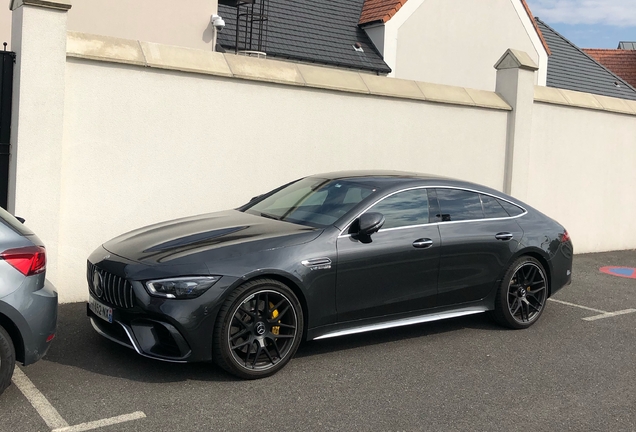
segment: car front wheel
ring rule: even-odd
[[[548,296],[548,283],[545,271],[540,262],[533,257],[523,256],[516,260],[509,268],[500,285],[495,301],[494,319],[501,325],[515,329],[521,329],[529,327],[537,321],[543,312]]]
[[[0,326],[0,395],[9,386],[13,373],[15,365],[15,351],[14,346],[10,337],[3,327]]]
[[[270,279],[258,279],[244,284],[231,294],[222,306],[218,316],[213,345],[215,362],[225,370],[241,378],[248,379],[264,378],[272,375],[284,367],[294,355],[300,343],[303,332],[303,310],[293,291],[283,283]]]

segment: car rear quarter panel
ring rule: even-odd
[[[17,357],[26,365],[33,363],[41,358],[47,351],[49,344],[45,339],[56,331],[57,317],[57,293],[52,285],[46,280],[44,273],[26,278],[22,287],[0,300],[0,313],[13,324],[19,333],[20,342],[15,345],[20,345],[23,350]]]
[[[528,213],[517,220],[524,232],[522,243],[516,256],[527,254],[532,254],[536,256],[540,256],[548,274],[550,290],[551,295],[570,282],[573,257],[572,242],[561,243],[561,234],[566,230],[559,223],[534,209],[528,207]]]

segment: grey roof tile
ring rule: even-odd
[[[269,19],[266,46],[267,57],[283,58],[310,63],[315,63],[385,74],[391,71],[366,34],[358,25],[364,0],[270,0],[268,15]],[[226,22],[226,28],[218,34],[217,42],[230,53],[235,49],[236,31],[236,8],[219,3],[218,12]],[[365,53],[355,51],[353,45],[359,41]]]
[[[538,18],[535,19],[552,53],[548,61],[547,86],[552,87],[632,100],[636,100],[636,90],[621,78],[611,72],[572,43]]]

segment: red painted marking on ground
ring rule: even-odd
[[[636,268],[626,267],[605,266],[599,269],[602,272],[610,275],[619,277],[632,279],[636,279]]]

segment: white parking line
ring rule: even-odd
[[[77,432],[86,431],[112,425],[130,421],[147,417],[143,412],[139,411],[133,413],[105,419],[80,424],[73,426],[71,426],[55,429],[51,432]]]
[[[606,314],[607,312],[600,310],[588,307],[575,304],[563,301],[550,298],[550,301],[566,305],[583,309],[601,313],[602,314]]]
[[[594,321],[600,319],[616,316],[621,315],[632,313],[636,312],[636,309],[626,309],[628,310],[624,310],[615,312],[610,312],[599,315],[594,316],[585,318],[583,318],[583,320],[588,321]]]
[[[82,423],[71,427],[60,415],[58,412],[19,367],[16,367],[12,379],[13,382],[31,404],[47,425],[54,432],[75,432],[86,431],[121,423],[139,419],[146,417],[145,413],[140,411],[115,417],[103,419],[91,422]]]
[[[65,427],[69,426],[67,422],[63,419],[57,411],[49,402],[42,393],[38,390],[27,376],[16,366],[12,380],[16,386],[24,395],[45,422],[49,428],[53,429]]]
[[[582,320],[589,321],[593,321],[601,319],[627,314],[636,312],[636,309],[629,309],[613,312],[609,312],[580,305],[559,300],[553,299],[549,299],[550,301],[566,305],[596,312],[601,314],[590,317],[582,318]]]

